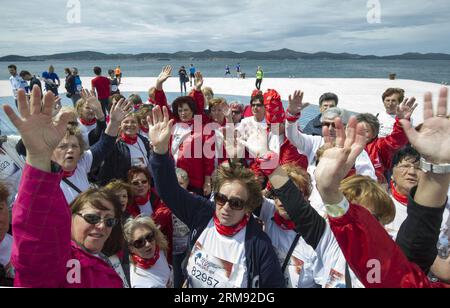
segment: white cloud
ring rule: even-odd
[[[107,52],[174,52],[180,50],[190,50],[197,51],[206,49],[242,51],[249,50],[265,51],[281,48],[289,48],[300,51],[313,52],[317,51],[346,52],[365,54],[391,54],[411,51],[432,52],[450,52],[450,41],[444,42],[441,37],[449,27],[450,5],[447,0],[422,1],[380,0],[382,24],[369,24],[366,19],[368,11],[367,0],[334,1],[330,0],[301,1],[295,0],[212,0],[208,1],[198,0],[175,1],[171,0],[81,0],[81,24],[68,24],[66,17],[67,13],[66,0],[24,1],[2,0],[0,18],[0,55],[13,54],[33,55],[80,50],[93,50]]]

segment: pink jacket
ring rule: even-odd
[[[11,259],[16,271],[14,286],[18,287],[73,288],[113,287],[118,288],[122,287],[122,281],[113,269],[106,262],[82,250],[75,242],[71,241],[71,211],[60,188],[61,175],[56,173],[47,173],[27,165],[24,168],[17,198],[13,210],[13,227],[14,241]]]

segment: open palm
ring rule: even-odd
[[[163,111],[160,110],[162,109],[158,106],[152,110],[152,116],[147,117],[149,128],[149,140],[153,147],[154,152],[158,154],[163,154],[167,153],[168,149],[171,132],[174,120],[169,120],[169,114],[167,108],[163,106]]]
[[[419,133],[413,128],[408,120],[401,120],[402,125],[407,136],[410,142],[417,151],[428,161],[432,163],[450,163],[450,121],[447,117],[448,88],[441,88],[437,111],[436,115],[434,117],[432,98],[432,94],[430,93],[425,94],[424,105],[424,121]]]
[[[27,150],[27,156],[42,159],[50,159],[54,150],[65,134],[67,125],[70,118],[70,112],[64,112],[60,117],[57,123],[52,122],[52,113],[55,97],[50,91],[44,96],[44,100],[42,105],[41,93],[39,87],[35,86],[33,89],[30,102],[27,102],[26,96],[24,90],[19,90],[18,95],[18,106],[20,118],[10,106],[4,104],[3,109],[20,134]]]

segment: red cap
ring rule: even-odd
[[[266,122],[269,124],[283,123],[285,120],[285,111],[279,94],[276,90],[270,89],[264,94],[264,102],[266,113]]]
[[[262,91],[261,91],[257,89],[253,90],[251,97],[253,98],[254,97],[258,95],[262,95]]]

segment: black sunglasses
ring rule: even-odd
[[[154,233],[150,233],[146,235],[146,236],[132,242],[130,244],[137,249],[139,249],[143,248],[146,244],[147,242],[151,243],[155,238],[155,234]]]
[[[131,184],[136,186],[142,184],[143,184],[143,185],[148,183],[148,180],[143,180],[141,181],[132,181]]]
[[[224,205],[228,202],[229,205],[231,209],[236,210],[241,210],[244,208],[245,202],[245,201],[235,197],[228,198],[228,197],[220,193],[216,193],[214,196],[215,203],[221,207],[226,206]]]
[[[117,225],[118,221],[116,218],[102,218],[98,215],[94,214],[85,214],[77,213],[76,215],[80,216],[81,217],[88,223],[92,225],[95,225],[101,222],[104,222],[106,227],[112,228],[113,227],[116,225]]]
[[[264,105],[262,104],[251,104],[251,107],[264,107]]]
[[[328,127],[333,126],[331,127],[336,128],[335,123],[333,122],[328,122],[330,123],[324,122],[322,123],[322,127],[327,126]]]

